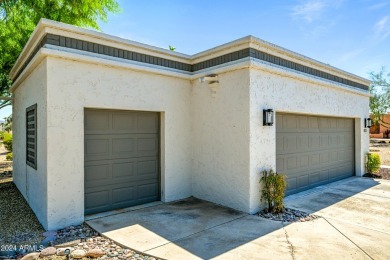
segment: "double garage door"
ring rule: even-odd
[[[301,115],[277,113],[276,118],[276,171],[287,175],[287,182],[286,195],[288,195],[341,179],[349,177],[354,175],[354,123],[353,119],[345,118],[323,117]]]
[[[159,114],[151,112],[100,110],[85,110],[84,134],[85,150],[84,164],[85,202],[85,214],[90,214],[137,205],[158,200],[160,192],[159,157]]]

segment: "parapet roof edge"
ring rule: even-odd
[[[322,67],[325,70],[335,72],[360,81],[368,85],[372,82],[367,79],[311,58],[258,38],[251,35],[246,36],[238,39],[209,49],[192,55],[188,55],[180,52],[173,52],[169,50],[114,36],[108,34],[63,23],[42,18],[39,22],[22,51],[10,73],[10,77],[13,78],[22,67],[24,61],[28,58],[28,54],[32,51],[39,42],[39,38],[44,36],[40,33],[47,28],[52,28],[56,29],[80,34],[110,42],[123,44],[136,47],[165,55],[185,59],[187,59],[191,65],[193,60],[208,56],[238,45],[245,44],[255,44],[272,50],[283,55],[300,60],[304,62],[308,62],[316,66]]]

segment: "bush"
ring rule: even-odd
[[[4,134],[3,143],[6,149],[10,152],[12,152],[12,139],[13,141],[12,134],[7,132],[5,133]]]
[[[380,155],[375,153],[368,153],[367,156],[367,172],[370,173],[378,173],[380,170],[381,161],[380,160]]]
[[[278,213],[282,212],[284,208],[284,203],[283,203],[285,192],[286,185],[285,176],[277,173],[272,170],[264,170],[260,181],[263,185],[261,193],[262,193],[262,199],[268,203],[268,212]]]
[[[0,139],[3,139],[5,131],[4,133],[4,131],[0,131]]]
[[[6,155],[6,160],[12,161],[13,159],[13,153],[11,152]]]

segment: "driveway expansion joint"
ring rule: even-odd
[[[289,238],[286,228],[285,230],[285,226],[283,222],[282,224],[282,227],[285,234],[285,237],[288,244],[290,248],[290,253],[292,257],[293,260],[297,259],[295,257],[295,252],[294,247],[289,239]]]
[[[337,228],[329,221],[328,220],[327,218],[323,217],[322,217],[324,220],[338,232],[346,238],[358,248],[371,259],[374,260],[374,258],[373,258],[362,248],[358,245],[352,240]]]

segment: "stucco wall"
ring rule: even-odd
[[[355,118],[355,168],[357,176],[362,176],[364,169],[364,157],[368,150],[368,132],[364,132],[364,125],[362,120],[369,116],[369,97],[335,87],[329,86],[325,84],[313,82],[309,77],[297,74],[278,68],[273,68],[273,72],[269,72],[269,66],[264,66],[261,64],[257,64],[257,68],[250,69],[250,186],[250,212],[253,213],[259,210],[260,206],[259,182],[260,176],[260,171],[263,169],[276,168],[276,131],[275,124],[272,126],[262,126],[262,111],[267,108],[271,108],[276,112],[282,112],[321,115]]]
[[[47,141],[48,156],[47,160],[48,178],[48,193],[49,229],[53,227],[57,228],[81,222],[84,218],[84,108],[98,108],[132,110],[157,111],[162,112],[161,168],[162,186],[162,201],[170,201],[192,196],[191,183],[191,145],[190,127],[191,123],[190,106],[190,98],[191,86],[190,81],[171,77],[116,68],[93,64],[54,58],[48,58],[48,96]]]
[[[250,186],[248,172],[249,168],[249,69],[242,69],[230,72],[221,73],[217,76],[220,84],[216,97],[212,97],[210,89],[207,82],[202,83],[197,80],[193,82],[193,87],[191,97],[191,102],[193,165],[193,196],[244,211],[249,211],[249,190]]]
[[[14,182],[22,194],[25,198],[43,226],[47,228],[47,194],[46,147],[46,97],[47,63],[45,59],[23,82],[14,93],[13,112],[13,174]],[[37,170],[31,167],[26,164],[26,108],[27,108],[37,103]]]

